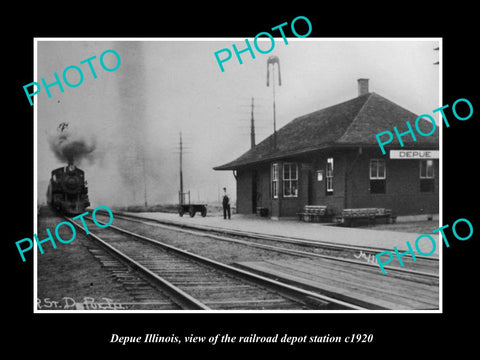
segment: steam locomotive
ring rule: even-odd
[[[47,202],[49,206],[62,213],[69,215],[77,215],[83,213],[90,204],[88,196],[88,192],[87,183],[84,177],[84,171],[69,163],[67,166],[56,169],[51,172],[51,176],[47,192]]]

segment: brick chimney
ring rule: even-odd
[[[363,78],[361,78],[357,80],[358,82],[358,96],[361,96],[366,94],[369,93],[369,87],[368,85],[369,79]]]

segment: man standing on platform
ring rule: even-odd
[[[226,190],[226,187],[223,188],[224,192],[222,204],[223,206],[223,213],[224,219],[227,219],[227,213],[228,215],[228,219],[231,219],[230,200]]]

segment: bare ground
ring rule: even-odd
[[[75,309],[74,303],[92,302],[105,304],[111,301],[117,303],[129,302],[133,300],[127,293],[121,284],[114,279],[109,271],[102,267],[89,251],[88,246],[90,241],[77,231],[76,238],[67,245],[56,241],[57,248],[52,248],[51,242],[43,243],[44,254],[38,252],[37,257],[38,262],[37,267],[37,309],[46,310],[68,310]],[[55,227],[64,220],[56,215],[48,207],[44,207],[39,210],[38,229],[38,240],[46,239],[48,235],[45,229],[49,228],[55,239]],[[58,229],[65,229],[63,239],[70,239],[72,234],[68,227],[63,226]]]

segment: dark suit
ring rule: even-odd
[[[232,218],[231,217],[231,212],[230,208],[229,197],[225,194],[223,197],[222,206],[223,204],[223,213],[224,219],[226,219],[228,213],[228,219]]]

